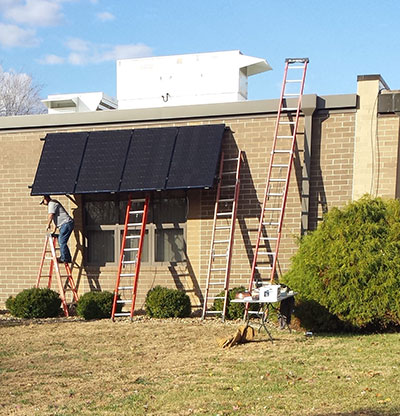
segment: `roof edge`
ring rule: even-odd
[[[184,106],[118,110],[110,110],[74,113],[47,114],[1,117],[0,132],[25,129],[34,129],[46,127],[50,128],[74,126],[83,126],[107,124],[158,121],[179,119],[236,116],[252,114],[262,114],[277,113],[279,99],[271,99],[269,100],[260,100],[225,103],[207,104]],[[303,95],[303,108],[314,108],[317,102],[317,109],[327,109],[350,108],[356,107],[356,94],[325,96],[320,97],[314,94]]]

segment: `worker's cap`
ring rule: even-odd
[[[50,195],[43,195],[43,197],[40,203],[40,205],[44,204],[45,199],[46,200],[49,200],[50,199]]]

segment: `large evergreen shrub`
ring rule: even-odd
[[[110,318],[111,316],[113,300],[114,295],[110,292],[106,291],[96,291],[92,292],[88,292],[84,294],[79,298],[76,310],[78,316],[83,317],[85,320]],[[118,303],[117,308],[117,312],[120,312],[122,305]]]
[[[61,311],[60,309],[61,301],[59,294],[52,290],[47,288],[29,288],[31,289],[26,289],[19,293],[14,297],[9,297],[6,302],[6,307],[13,316],[24,318],[42,318],[55,317],[59,315]]]
[[[181,318],[190,316],[191,312],[191,304],[189,296],[185,293],[179,290],[166,288],[167,287],[156,286],[147,293],[145,304],[146,312],[150,317],[161,318],[166,318],[177,317]]]
[[[291,267],[284,277],[284,281],[293,289],[297,291],[302,302],[312,302],[324,308],[330,314],[338,319],[342,324],[360,328],[370,327],[381,328],[400,324],[400,202],[396,200],[384,200],[365,196],[359,200],[349,204],[342,209],[333,208],[325,217],[323,221],[315,231],[307,235],[301,240],[299,250],[293,258]],[[315,318],[322,318],[321,311]]]

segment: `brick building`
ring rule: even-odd
[[[47,215],[39,196],[31,196],[29,187],[33,183],[44,143],[42,139],[50,133],[107,131],[225,124],[222,146],[225,153],[234,155],[239,147],[246,154],[242,173],[230,286],[247,285],[250,274],[252,257],[274,130],[278,100],[263,100],[215,104],[188,105],[177,107],[11,117],[2,118],[0,128],[0,308],[8,297],[34,285],[41,255]],[[306,231],[315,229],[323,213],[333,206],[340,206],[367,193],[391,198],[399,196],[399,132],[400,93],[391,91],[379,75],[358,76],[356,94],[324,96],[305,95],[303,99],[301,123],[288,199],[278,270],[280,274],[287,269],[296,250],[296,238]],[[142,309],[147,291],[158,284],[185,290],[190,296],[194,307],[201,306],[207,269],[215,189],[156,190],[151,192],[151,208],[136,307]],[[69,243],[74,258],[73,274],[80,293],[92,290],[114,290],[126,193],[97,192],[57,197],[75,218],[75,231]],[[144,193],[138,192],[133,196],[141,197]]]

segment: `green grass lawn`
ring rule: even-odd
[[[400,334],[356,335],[316,335],[307,338],[301,331],[291,333],[270,327],[275,342],[270,342],[265,332],[258,333],[254,341],[228,349],[218,347],[218,338],[233,334],[240,323],[223,323],[213,320],[203,322],[199,319],[155,320],[139,318],[134,321],[85,321],[70,319],[30,321],[7,320],[3,318],[0,322],[0,415],[7,415],[221,415],[294,415],[343,416],[364,415],[369,416],[400,415]]]

